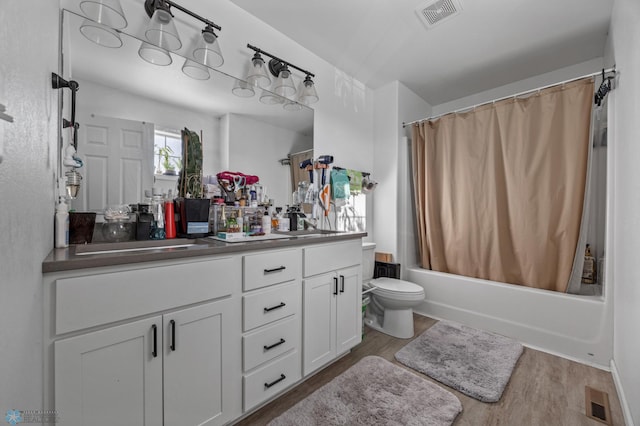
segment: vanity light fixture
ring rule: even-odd
[[[180,49],[182,45],[170,8],[169,2],[162,0],[145,1],[145,9],[151,18],[147,25],[144,35],[147,41],[152,44],[168,51],[175,51]]]
[[[264,104],[283,104],[284,109],[294,111],[302,108],[301,104],[309,105],[319,100],[312,78],[314,74],[296,66],[248,43],[247,47],[255,52],[252,58],[248,73],[245,79],[245,87],[238,83],[234,86],[233,93],[239,96],[249,97],[253,95],[245,88],[248,87],[267,89],[271,81],[270,75],[277,77],[270,91],[263,90],[259,100]],[[293,81],[290,67],[305,74],[305,78],[300,84],[297,90]],[[271,58],[267,66],[262,58],[262,54]]]
[[[251,61],[250,71],[247,76],[246,80],[248,84],[253,86],[258,87],[265,89],[268,88],[271,83],[271,79],[267,71],[266,66],[264,60],[259,52],[256,52],[253,57]]]
[[[82,0],[79,5],[80,8],[86,17],[98,23],[114,29],[124,29],[127,25],[127,21],[123,11],[119,0]]]
[[[84,0],[80,2],[79,7],[87,18],[80,26],[80,31],[86,38],[95,43],[104,47],[115,48],[121,47],[123,43],[117,30],[124,29],[127,25],[127,21],[120,4],[119,0]]]
[[[205,80],[210,77],[208,68],[220,67],[225,62],[214,30],[220,31],[221,27],[170,0],[145,0],[145,11],[151,19],[144,35],[149,43],[164,50],[165,55],[170,56],[169,52],[179,50],[182,46],[171,12],[172,7],[179,10],[200,21],[205,25],[198,38],[195,48],[183,64],[182,71],[188,76],[195,79]],[[142,51],[139,55],[149,62],[154,63],[144,56]],[[157,51],[153,52],[148,53],[161,54]],[[159,66],[165,63],[158,63]]]

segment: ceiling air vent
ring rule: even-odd
[[[437,0],[435,1],[432,0],[422,3],[415,9],[416,13],[422,22],[429,28],[430,28],[458,14],[462,9],[460,2],[457,0]]]

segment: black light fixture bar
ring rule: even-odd
[[[260,54],[263,54],[273,59],[297,70],[311,77],[315,77],[315,74],[314,74],[295,65],[263,50],[250,44],[247,44],[247,47]]]
[[[185,8],[170,0],[145,0],[145,9],[150,18],[155,10],[155,6],[157,2],[163,3],[175,8],[199,20],[209,26],[221,31],[221,27],[213,22]]]

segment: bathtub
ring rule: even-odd
[[[612,296],[606,285],[602,296],[577,296],[443,273],[426,270],[416,267],[404,268],[403,279],[419,284],[425,289],[425,303],[414,308],[414,312],[438,319],[448,319],[480,329],[492,331],[515,339],[532,348],[608,370],[612,356],[613,322],[611,302]]]
[[[610,362],[613,356],[613,297],[612,286],[606,283],[613,283],[612,268],[605,267],[604,283],[602,296],[579,296],[426,270],[417,266],[416,238],[414,209],[397,207],[398,222],[396,240],[385,247],[381,247],[381,251],[398,251],[398,262],[402,264],[402,279],[421,285],[425,291],[425,303],[414,308],[414,312],[438,319],[447,319],[480,329],[491,331],[510,337],[529,347],[610,371]],[[398,188],[411,188],[411,177],[408,141],[406,137],[399,146],[400,172],[398,178]],[[412,206],[413,202],[410,191],[398,191],[398,206]],[[611,255],[606,261],[613,258],[613,248],[608,238],[605,251]],[[612,178],[608,176],[608,194],[612,193]],[[607,225],[610,230],[611,215],[607,211]]]

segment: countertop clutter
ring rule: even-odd
[[[188,239],[184,238],[160,240],[136,241],[117,243],[71,245],[67,248],[56,248],[46,257],[42,264],[42,272],[47,273],[117,265],[133,264],[143,262],[169,260],[202,256],[236,253],[257,250],[264,250],[341,241],[346,240],[365,237],[367,232],[341,232],[317,230],[310,233],[282,233],[286,238],[240,242],[227,242],[206,238]]]

